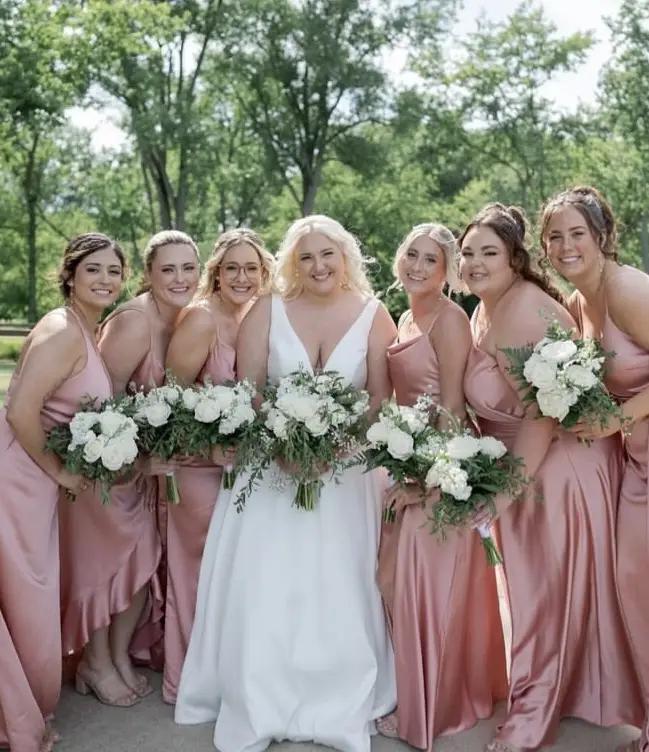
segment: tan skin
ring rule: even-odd
[[[235,349],[240,325],[253,304],[262,284],[262,265],[257,251],[246,242],[236,244],[225,253],[218,269],[218,290],[209,297],[185,308],[180,314],[167,351],[166,368],[170,370],[181,384],[186,385],[195,383],[210,353],[210,348],[215,347],[216,327],[221,342]],[[217,447],[212,454],[212,460],[215,464],[228,466],[234,462],[235,449],[222,450]]]
[[[540,341],[545,334],[549,321],[555,319],[566,329],[575,330],[575,323],[565,308],[534,284],[518,277],[510,265],[508,250],[495,232],[483,226],[472,229],[465,238],[462,246],[460,268],[463,279],[471,291],[481,299],[475,324],[477,335],[476,345],[482,350],[492,355],[501,365],[501,371],[513,389],[520,393],[519,385],[506,373],[507,357],[501,352],[503,348],[516,348]],[[539,416],[532,405],[522,419],[513,448],[513,454],[523,459],[525,476],[533,478],[547,453],[557,424],[555,420]],[[513,501],[509,496],[500,495],[496,499],[497,516],[502,514]],[[493,519],[486,510],[474,519],[476,525],[487,524]]]
[[[408,296],[410,310],[402,318],[399,329],[399,341],[404,342],[428,332],[430,344],[437,355],[440,372],[440,406],[463,422],[466,418],[463,380],[471,345],[471,333],[468,318],[462,309],[454,303],[445,302],[442,297],[447,275],[446,257],[442,248],[429,236],[424,235],[415,239],[401,255],[397,264],[398,278]],[[408,504],[422,502],[421,492],[416,488],[395,484],[385,497],[385,506],[398,512]],[[442,430],[448,427],[448,416],[443,414],[438,418],[437,425]],[[431,495],[431,500],[438,496],[436,492]],[[434,319],[434,327],[429,329]]]
[[[14,384],[10,405],[7,410],[7,419],[19,443],[38,465],[58,484],[75,494],[89,488],[89,483],[82,476],[71,474],[52,453],[44,451],[46,437],[41,422],[40,412],[48,396],[54,393],[63,382],[81,372],[86,365],[87,345],[77,320],[72,314],[65,312],[48,314],[35,326],[28,338],[18,366],[20,377]],[[83,325],[92,336],[103,310],[115,301],[121,289],[123,272],[121,261],[112,249],[106,248],[90,254],[81,260],[69,281],[73,289],[73,300],[69,303],[80,317]],[[61,737],[48,722],[39,752],[49,752]]]
[[[311,232],[301,240],[295,252],[297,268],[302,290],[298,296],[285,303],[289,320],[304,347],[313,368],[323,368],[339,342],[363,310],[366,300],[356,291],[344,288],[346,273],[345,258],[340,248],[322,233]],[[237,350],[237,373],[239,379],[248,378],[261,389],[267,380],[268,338],[270,327],[271,299],[265,296],[257,302],[241,325]],[[394,340],[396,328],[388,312],[383,306],[379,306],[369,334],[367,358],[367,381],[365,387],[369,393],[371,414],[375,415],[382,401],[390,396],[392,389],[387,366],[386,349]]]
[[[129,706],[151,691],[145,676],[135,672],[128,653],[129,645],[146,598],[146,586],[134,596],[128,609],[114,616],[109,626],[94,632],[85,648],[79,670],[84,680],[99,690],[105,700],[116,705]],[[171,244],[158,248],[147,275],[151,285],[151,291],[139,297],[142,307],[152,307],[156,312],[156,320],[164,337],[169,340],[179,313],[190,301],[196,290],[200,270],[198,260],[192,247],[184,244]],[[137,311],[128,310],[108,322],[102,332],[99,348],[111,377],[115,393],[124,391],[134,372],[149,350],[150,338],[148,320]],[[151,460],[142,472],[155,475],[165,471],[165,466]]]
[[[580,297],[585,336],[601,339],[605,319],[607,312],[615,325],[640,347],[649,351],[649,275],[635,268],[619,265],[614,261],[605,257],[579,209],[567,206],[556,209],[550,219],[544,237],[548,257],[554,268],[577,288],[570,301],[576,308],[576,299]],[[624,427],[627,431],[636,422],[649,416],[649,387],[622,404]],[[622,422],[617,418],[610,418],[607,425],[579,423],[569,430],[588,440],[609,436],[621,430]]]

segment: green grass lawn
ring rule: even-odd
[[[14,365],[5,363],[0,365],[0,404],[4,403],[4,398],[6,390],[8,386],[11,375],[14,369]]]

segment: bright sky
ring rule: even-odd
[[[549,19],[556,24],[561,35],[565,36],[578,31],[593,30],[596,42],[583,65],[574,73],[558,77],[546,87],[545,94],[563,110],[573,111],[579,103],[594,103],[600,70],[607,61],[611,51],[609,32],[603,18],[609,16],[615,16],[622,0],[595,0],[576,2],[569,0],[539,0]],[[97,149],[118,147],[125,141],[125,134],[119,127],[120,112],[116,109],[72,108],[68,113],[70,122],[77,126],[91,130],[93,147]],[[455,32],[461,35],[470,34],[475,28],[477,19],[483,12],[489,20],[502,21],[520,4],[520,0],[464,0],[464,6],[460,13]],[[394,75],[398,76],[405,55],[396,52],[387,61]]]

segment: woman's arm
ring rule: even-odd
[[[439,366],[440,392],[440,406],[463,422],[466,417],[464,386],[464,375],[472,341],[469,321],[464,311],[449,305],[439,317],[429,335],[431,345],[435,351]],[[436,422],[441,431],[449,428],[449,416],[442,413]]]
[[[137,367],[149,351],[151,340],[149,324],[144,313],[133,309],[129,309],[117,313],[104,324],[98,346],[113,383],[113,389],[116,394],[125,391],[131,378]]]
[[[213,316],[207,311],[199,307],[193,306],[182,311],[169,344],[166,357],[166,367],[182,385],[194,384],[209,355],[211,346],[215,335],[215,324]]]
[[[267,380],[267,368],[269,352],[269,339],[272,296],[266,296],[257,300],[245,317],[239,329],[237,340],[237,376],[239,380],[247,379],[257,386],[258,391],[264,388]]]
[[[379,303],[368,338],[367,365],[367,377],[366,388],[370,396],[370,419],[374,418],[380,408],[382,401],[390,397],[393,390],[389,372],[386,352],[388,347],[394,342],[397,332],[396,327],[389,313],[383,304]]]
[[[21,446],[40,467],[57,483],[75,492],[79,490],[83,480],[81,476],[73,475],[63,468],[59,458],[53,453],[45,450],[46,435],[41,422],[41,410],[47,398],[68,378],[83,366],[86,355],[85,341],[77,325],[56,316],[48,316],[36,326],[21,362],[19,375],[12,388],[11,398],[7,411],[7,420]]]

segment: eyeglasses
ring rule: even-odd
[[[229,262],[221,267],[225,276],[229,278],[236,279],[239,275],[242,270],[247,279],[254,278],[260,275],[261,269],[260,264],[251,263],[243,265],[233,262]]]

